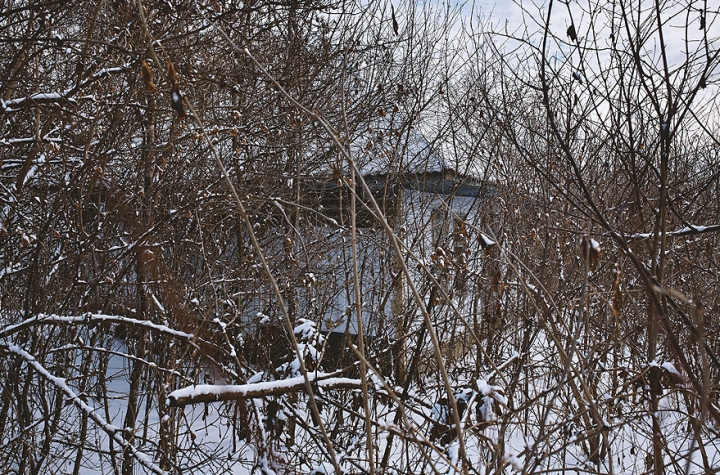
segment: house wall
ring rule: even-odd
[[[407,264],[414,284],[423,296],[425,306],[431,308],[431,315],[438,323],[438,332],[449,351],[462,353],[469,346],[463,325],[451,315],[449,303],[453,303],[469,322],[478,322],[480,305],[476,284],[485,264],[478,234],[481,224],[488,221],[489,201],[493,195],[478,186],[451,187],[448,180],[440,176],[435,180],[406,180],[393,191],[394,202],[385,215],[407,249],[402,257]],[[339,207],[321,195],[317,201],[322,204],[325,217],[316,219],[308,218],[300,231],[288,263],[294,270],[296,284],[288,283],[287,294],[294,299],[293,307],[298,318],[308,318],[316,322],[319,329],[328,336],[328,359],[337,360],[344,347],[343,340],[358,335],[358,326],[354,303],[355,299],[350,229],[339,222],[331,222],[328,210],[339,215],[346,215],[347,196]],[[359,280],[361,288],[363,329],[370,345],[372,354],[384,354],[394,361],[395,373],[404,371],[404,358],[413,352],[422,319],[415,302],[410,296],[408,285],[388,237],[376,220],[366,220],[358,230],[357,247]],[[389,190],[379,178],[375,178],[374,190]],[[334,196],[340,193],[340,187],[328,186]],[[436,287],[428,272],[441,284],[442,291]],[[398,339],[397,335],[411,335],[406,339]]]
[[[463,287],[458,281],[480,271],[482,263],[471,255],[477,252],[477,225],[487,218],[488,208],[487,203],[488,195],[482,193],[480,188],[465,187],[462,194],[442,194],[435,192],[441,185],[445,191],[453,191],[445,179],[440,185],[434,181],[424,190],[414,186],[404,186],[398,193],[397,215],[388,217],[396,232],[400,236],[408,251],[403,257],[407,262],[415,285],[425,294],[431,283],[422,267],[428,268],[456,299],[462,296],[454,289]],[[392,339],[398,330],[397,319],[404,318],[412,323],[418,320],[412,313],[417,311],[414,303],[410,301],[407,284],[402,277],[389,241],[379,224],[358,230],[358,256],[363,299],[363,324],[367,334]],[[350,318],[354,292],[352,281],[352,251],[349,232],[331,237],[326,258],[320,265],[324,269],[318,273],[325,277],[323,286],[329,300],[323,314],[323,330],[357,334],[355,317]]]

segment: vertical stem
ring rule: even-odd
[[[373,445],[373,437],[367,378],[367,365],[365,354],[364,332],[362,314],[362,290],[360,284],[357,254],[357,208],[355,187],[357,175],[353,168],[351,179],[351,185],[354,191],[351,193],[350,212],[352,259],[352,266],[355,306],[355,310],[357,322],[357,331],[360,361],[360,372],[363,402],[365,415],[367,455],[370,475],[375,475],[375,465]],[[341,98],[345,136],[346,140],[349,140],[349,130],[347,121],[345,91],[345,76],[347,67],[345,54],[343,60]]]
[[[403,256],[392,252],[392,263],[391,270],[393,279],[391,285],[391,298],[390,303],[391,313],[395,326],[395,335],[393,347],[393,369],[396,380],[399,385],[404,385],[404,379],[411,378],[408,373],[405,340],[405,325],[406,325],[404,313],[405,303],[403,291],[404,291],[404,277],[400,263]],[[396,220],[402,219],[404,210],[402,201],[404,198],[401,186],[397,186],[394,208]]]
[[[357,323],[358,348],[360,359],[360,372],[365,418],[367,445],[367,453],[369,465],[369,471],[370,475],[374,475],[375,471],[374,463],[373,442],[372,422],[370,410],[367,376],[367,365],[365,355],[364,333],[362,315],[362,294],[360,284],[357,254],[356,193],[351,193],[350,213],[351,227],[351,234],[353,277],[355,308]],[[354,188],[356,175],[353,170],[351,183]]]

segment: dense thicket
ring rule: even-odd
[[[454,6],[316,1],[183,2],[141,1],[5,2],[0,8],[0,405],[0,465],[9,473],[312,473],[539,472],[569,469],[594,473],[651,472],[710,473],[718,467],[720,295],[715,249],[720,222],[717,92],[717,13],[702,5],[604,3],[523,5],[506,25]]]

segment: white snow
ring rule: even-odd
[[[213,400],[221,400],[236,397],[240,398],[247,397],[260,397],[264,395],[276,394],[301,388],[305,386],[305,378],[301,376],[274,381],[262,382],[256,382],[240,385],[224,385],[206,384],[191,386],[173,391],[168,396],[171,402],[183,399],[196,399],[205,396],[214,396]],[[308,372],[308,381],[315,383],[318,388],[330,388],[338,386],[347,387],[361,387],[361,382],[357,379],[333,377],[333,374],[318,372]]]

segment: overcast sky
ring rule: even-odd
[[[706,32],[709,39],[720,37],[720,22],[718,22],[718,2],[708,2],[708,12],[701,11],[706,2],[700,1],[688,1],[686,2],[663,2],[663,32],[666,51],[673,62],[684,61],[686,51],[696,51],[703,43],[703,36]],[[591,37],[591,22],[594,22],[594,34],[604,40],[610,40],[610,12],[614,13],[617,26],[620,9],[616,2],[608,2],[601,0],[580,0],[571,2],[557,1],[552,2],[551,31],[564,39],[569,25],[574,23],[580,42]],[[488,17],[495,28],[507,28],[508,32],[516,32],[526,24],[529,31],[536,31],[544,23],[551,2],[549,0],[527,1],[477,0],[475,4],[486,18]],[[643,10],[641,19],[646,29],[656,29],[656,20],[653,16],[655,4],[649,0],[626,2],[635,12],[639,3]],[[650,37],[648,54],[659,54],[659,39],[656,34]],[[701,17],[705,17],[705,30],[701,29]]]

